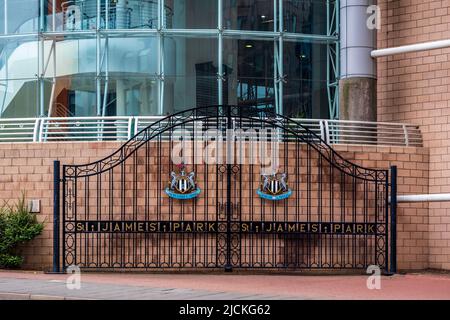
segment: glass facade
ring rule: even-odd
[[[339,72],[338,49],[338,12],[335,1],[327,0],[0,0],[0,117],[134,116],[163,115],[197,106],[220,104],[251,105],[273,109],[288,116],[306,118],[337,118],[337,76]]]

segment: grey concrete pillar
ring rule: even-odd
[[[366,25],[372,13],[367,12],[369,6],[376,4],[376,0],[340,0],[340,19],[341,23],[340,28],[341,43],[340,50],[341,70],[339,86],[340,100],[340,120],[377,121],[376,102],[376,62],[369,53],[376,48],[376,28]]]

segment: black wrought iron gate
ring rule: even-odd
[[[63,165],[61,180],[59,165],[55,164],[55,269],[76,265],[82,268],[104,269],[142,269],[215,268],[229,270],[233,269],[272,268],[292,270],[299,269],[364,269],[373,264],[386,271],[395,271],[395,169],[389,182],[389,171],[364,168],[345,160],[311,130],[291,119],[254,107],[212,106],[187,110],[167,117],[150,125],[108,157],[85,165]]]

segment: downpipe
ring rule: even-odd
[[[401,195],[397,195],[397,202],[399,203],[416,202],[445,202],[450,201],[450,193],[441,193],[437,194],[423,194]],[[391,200],[389,196],[389,198],[389,203]]]

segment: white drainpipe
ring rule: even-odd
[[[387,48],[375,50],[371,51],[371,56],[375,58],[380,57],[388,56],[398,54],[414,52],[421,51],[437,49],[445,48],[450,47],[450,39],[446,39],[448,40],[443,40],[427,42],[401,46],[397,47]]]
[[[374,50],[371,52],[371,56],[375,58],[388,56],[398,54],[429,50],[445,48],[450,47],[450,39],[443,40],[420,43],[389,48]],[[445,202],[450,201],[450,193],[442,193],[440,194],[427,194],[405,195],[397,195],[397,202]]]
[[[440,194],[427,194],[405,195],[398,195],[397,198],[397,202],[443,202],[450,201],[450,193],[442,193]]]

